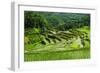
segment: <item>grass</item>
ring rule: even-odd
[[[69,51],[65,51],[51,52],[44,52],[38,53],[40,52],[34,53],[25,53],[24,56],[24,61],[40,61],[53,60],[63,60],[76,59],[89,59],[90,57],[90,49],[88,49],[82,48],[84,49],[74,50],[70,51],[72,50]]]

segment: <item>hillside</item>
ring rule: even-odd
[[[25,25],[24,48],[24,55],[25,61],[32,61],[45,60],[68,59],[82,59],[89,58],[90,56],[90,15],[88,14],[70,13],[66,13],[48,12],[38,12],[26,11],[24,12],[25,18],[24,23],[25,21]],[[74,55],[79,55],[75,57]],[[67,55],[68,53],[68,57]],[[56,57],[57,56],[59,57]]]

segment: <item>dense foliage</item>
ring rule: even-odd
[[[39,12],[25,11],[25,15],[24,13],[25,17],[25,28],[40,28],[44,29],[48,28],[52,29],[53,28],[57,28],[59,31],[59,29],[62,30],[60,29],[65,30],[72,28],[76,28],[79,27],[77,28],[84,26],[91,26],[89,25],[90,23],[90,15],[88,14],[84,14],[80,13],[82,14],[76,13],[60,13],[46,12]]]

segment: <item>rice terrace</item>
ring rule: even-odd
[[[24,61],[27,62],[36,61],[59,60],[66,60],[83,59],[89,59],[90,57],[90,14],[78,13],[73,13],[55,12],[48,12],[30,11],[24,11]]]

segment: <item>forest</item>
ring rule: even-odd
[[[36,61],[53,60],[59,60],[76,59],[86,59],[90,58],[90,14],[77,13],[73,13],[55,12],[48,12],[30,11],[24,11],[24,61]]]

